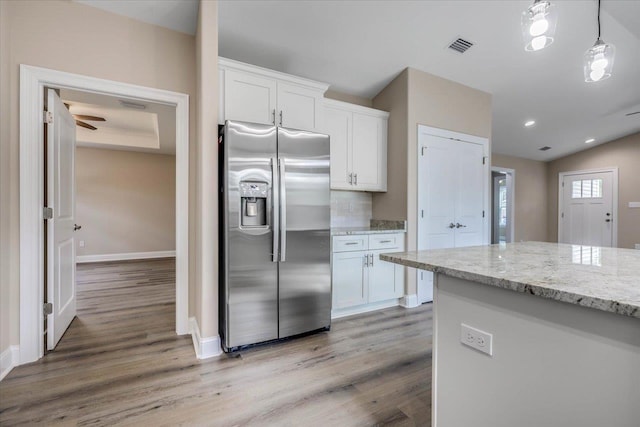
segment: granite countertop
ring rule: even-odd
[[[537,242],[521,242],[507,244],[386,254],[379,256],[382,260],[480,283],[619,314],[640,318],[640,250],[595,247],[575,245]]]
[[[348,235],[369,234],[406,232],[406,221],[380,220],[374,220],[372,219],[369,226],[355,227],[336,227],[331,229],[331,236]]]

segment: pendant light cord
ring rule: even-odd
[[[601,4],[601,0],[598,0],[598,11],[597,15],[598,29],[598,40],[600,40],[601,36],[601,31],[600,14]]]

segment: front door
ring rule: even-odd
[[[562,179],[562,190],[560,219],[561,223],[560,242],[579,245],[611,247],[613,243],[614,215],[613,197],[614,191],[612,170],[604,172],[566,174]]]
[[[76,315],[76,274],[74,229],[75,225],[75,121],[54,90],[48,88],[47,97],[47,108],[50,115],[47,126],[46,150],[47,154],[47,204],[54,214],[47,224],[47,302],[52,303],[52,311],[47,317],[47,350],[53,350]]]

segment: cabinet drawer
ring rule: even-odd
[[[382,249],[397,249],[404,250],[404,233],[391,233],[389,234],[375,234],[369,235],[369,250]]]
[[[332,252],[339,252],[356,251],[367,250],[368,246],[368,235],[350,235],[348,236],[334,236],[333,241],[333,245]]]

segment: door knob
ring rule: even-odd
[[[76,231],[82,228],[82,226],[80,225],[74,224],[74,228],[73,231]]]
[[[453,223],[450,223],[448,227],[448,228],[452,229],[456,227],[457,226]]]
[[[459,223],[456,223],[455,227],[458,228],[464,228],[467,226]]]

